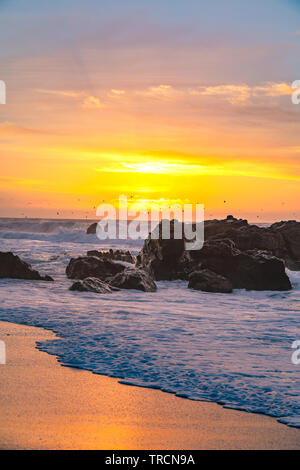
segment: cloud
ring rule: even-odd
[[[251,88],[247,85],[220,85],[214,86],[202,87],[198,89],[189,91],[191,95],[217,96],[223,98],[233,104],[245,104],[249,99],[251,95]]]
[[[125,91],[123,90],[115,89],[111,89],[110,92],[114,95],[121,95],[125,94]]]
[[[196,103],[195,98],[206,97],[223,101],[235,106],[244,107],[249,104],[254,104],[265,103],[267,99],[290,95],[294,92],[290,83],[284,82],[264,82],[264,83],[251,86],[245,83],[229,84],[221,84],[205,86],[192,87],[177,87],[170,84],[162,84],[150,86],[142,89],[133,89],[125,90],[121,88],[113,88],[109,90],[102,90],[97,96],[91,95],[85,91],[36,89],[40,93],[58,96],[59,97],[74,100],[84,109],[100,109],[114,107],[115,103],[122,105],[136,104],[140,99],[144,99],[150,102],[157,103],[185,103],[190,104],[192,98],[194,98],[193,102]]]
[[[254,87],[253,91],[256,97],[260,94],[260,93],[265,96],[276,97],[287,95],[290,95],[295,91],[290,84],[284,82],[278,83],[271,82],[267,82],[266,84],[262,86],[258,86]]]
[[[271,164],[239,160],[237,161],[224,162],[218,165],[206,165],[186,163],[182,162],[180,163],[170,162],[166,163],[149,161],[141,163],[128,163],[120,162],[120,164],[115,166],[101,168],[96,170],[100,172],[115,173],[137,173],[142,174],[144,173],[160,175],[185,176],[183,175],[196,176],[212,175],[219,176],[240,176],[260,178],[271,179],[280,179],[292,181],[300,181],[300,175],[288,169],[281,168],[281,165],[277,165]]]
[[[278,97],[287,95],[291,95],[294,91],[289,83],[283,82],[278,83],[272,82],[266,82],[264,84],[252,87],[246,84],[221,85],[202,87],[190,90],[190,95],[214,96],[225,100],[234,105],[246,105],[253,97]]]
[[[54,95],[60,97],[72,98],[80,102],[82,107],[86,109],[99,109],[103,108],[103,104],[101,103],[99,98],[92,95],[90,95],[83,91],[63,90],[36,89],[36,91],[40,93]]]
[[[173,100],[178,98],[182,93],[177,89],[170,85],[160,84],[162,85],[148,87],[147,89],[137,91],[136,93],[138,96],[142,96],[146,98],[152,99],[160,101],[173,101]]]
[[[123,99],[126,93],[125,90],[121,89],[111,89],[106,95],[109,99],[118,100]]]
[[[207,175],[222,176],[240,176],[273,179],[281,179],[293,181],[300,181],[300,168],[294,159],[285,161],[284,166],[281,160],[276,160],[276,155],[272,153],[272,158],[262,158],[262,155],[257,157],[241,155],[227,159],[217,157],[204,157],[197,155],[182,154],[174,152],[168,152],[169,155],[157,154],[149,152],[148,156],[144,154],[137,155],[118,155],[112,154],[110,159],[100,168],[95,167],[95,171],[114,174],[137,174],[180,176],[203,176]],[[173,157],[169,156],[173,153]]]
[[[82,104],[82,107],[86,109],[102,109],[103,107],[103,105],[97,97],[93,96],[89,96],[85,98]]]
[[[40,89],[36,89],[35,91],[39,92],[37,93],[49,94],[59,96],[74,98],[80,98],[82,97],[84,93],[82,92],[78,92],[70,90],[58,90]]]

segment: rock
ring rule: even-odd
[[[284,260],[286,267],[292,270],[300,270],[300,222],[292,221],[284,221],[278,222],[268,227],[260,227],[256,225],[249,224],[247,220],[243,219],[237,219],[230,215],[226,219],[220,220],[206,220],[204,226],[205,241],[227,239],[234,241],[236,248],[242,251],[255,250],[253,249],[267,251],[276,257]],[[172,249],[172,255],[177,256],[180,251],[184,251],[184,243],[179,240],[175,240],[170,241],[161,239],[161,237],[157,240],[148,240],[138,257],[138,264],[148,269],[159,270],[166,280],[174,278],[174,267],[171,262],[168,263],[169,267],[168,271],[163,272],[164,263],[158,263],[158,260],[163,261],[165,257],[164,253]]]
[[[95,256],[86,256],[84,257],[72,258],[69,263],[66,269],[66,274],[68,278],[73,279],[80,279],[82,280],[88,277],[95,277],[104,281],[118,273],[122,272],[125,268],[124,266],[115,262],[108,260],[104,260]]]
[[[176,239],[172,238],[174,235],[174,225],[179,222],[173,220],[170,223],[170,235],[171,239],[162,239],[161,230],[161,222],[158,226],[159,232],[159,239],[154,239],[149,237],[145,241],[141,251],[137,257],[136,266],[144,268],[157,280],[169,280],[178,279],[177,274],[177,263],[184,250],[184,239]]]
[[[256,249],[269,251],[276,256],[281,257],[285,249],[283,240],[270,229],[247,224],[239,226],[237,225],[225,225],[220,223],[218,224],[210,224],[207,228],[205,224],[205,239],[208,240],[229,239],[233,241],[238,249],[242,251]]]
[[[204,225],[205,229],[205,240],[218,236],[221,234],[223,235],[219,238],[230,238],[225,236],[228,230],[237,230],[243,227],[248,227],[248,222],[244,219],[237,219],[230,215],[225,219],[221,220],[214,219],[216,220],[209,220],[205,221]]]
[[[76,291],[86,291],[104,294],[109,293],[120,290],[116,288],[111,286],[105,282],[104,282],[99,279],[93,277],[89,277],[82,280],[77,281],[73,283],[69,290]]]
[[[288,277],[285,271],[284,261],[265,251],[259,250],[250,250],[245,252],[241,252],[238,257],[237,270],[231,277],[234,286],[238,288],[245,288],[248,290],[274,290],[283,291],[292,289],[292,286]]]
[[[192,272],[201,270],[202,269],[208,269],[216,273],[228,277],[225,273],[226,269],[233,261],[234,256],[241,252],[236,249],[234,242],[225,238],[224,240],[213,240],[205,242],[201,250],[189,251],[185,250],[177,261],[176,271],[177,269],[177,279],[183,279],[188,280]]]
[[[97,257],[102,259],[117,260],[127,262],[133,264],[137,261],[136,260],[134,256],[132,255],[130,251],[114,250],[110,249],[109,251],[102,251],[92,250],[87,252],[88,257],[89,256],[97,256]]]
[[[268,251],[275,256],[284,260],[287,267],[292,270],[300,270],[300,223],[295,221],[282,221],[274,224],[269,227],[259,227],[255,225],[251,225],[245,220],[231,219],[231,215],[224,220],[205,221],[205,240],[229,238],[235,242],[237,248],[243,251],[256,249]]]
[[[231,293],[233,289],[232,283],[226,278],[207,269],[202,270],[193,272],[190,276],[189,281],[188,287],[194,289],[203,291],[208,292]]]
[[[146,292],[155,292],[157,289],[156,285],[154,281],[148,272],[142,270],[137,268],[126,268],[124,271],[118,274],[110,281],[110,285],[116,287],[123,289],[135,289],[140,290]]]
[[[184,252],[184,254],[178,262],[178,273],[181,278],[187,278],[188,274],[196,270],[203,269],[208,269],[230,280],[234,289],[261,290],[290,290],[292,287],[285,270],[284,262],[267,252],[260,250],[250,250],[243,252],[237,249],[234,242],[225,238],[224,240],[210,240],[206,242],[201,250]]]
[[[292,270],[300,271],[300,223],[293,220],[288,221],[284,221],[277,223],[273,224],[270,228],[283,242],[284,246],[284,250],[278,254],[284,259],[285,259],[287,267]]]
[[[16,255],[11,252],[0,252],[0,278],[10,278],[19,279],[32,280],[53,281],[53,278],[47,275],[44,276],[40,275],[38,271],[33,269],[30,264],[22,260]]]
[[[291,286],[288,276],[286,275],[283,261],[269,253],[258,249],[241,251],[231,239],[221,238],[212,238],[216,231],[211,234],[211,238],[206,241],[202,249],[188,251],[184,249],[184,240],[164,240],[160,238],[156,240],[149,238],[145,240],[143,248],[138,256],[136,265],[146,270],[157,280],[189,279],[190,274],[194,271],[207,269],[228,279],[232,284],[233,288],[241,288],[257,290],[290,290]],[[230,225],[235,226],[237,230],[241,230],[247,225],[247,221],[229,219],[231,222],[223,221],[217,221],[218,227]]]
[[[94,223],[93,223],[87,228],[87,232],[85,233],[90,234],[96,234],[97,222]]]

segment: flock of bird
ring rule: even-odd
[[[91,218],[94,214],[95,213],[90,210],[91,211],[85,211],[85,218],[88,219],[89,215]],[[56,211],[56,216],[58,217],[63,214],[62,211]],[[20,215],[25,218],[29,218],[28,217],[23,211]],[[260,218],[263,214],[263,209],[260,209],[261,214],[255,217]],[[65,216],[70,215],[69,211],[64,211]],[[225,204],[229,204],[227,200],[223,200],[224,205]],[[298,217],[296,213],[292,213],[293,218],[294,217]],[[93,211],[95,211],[97,206],[93,205]],[[75,215],[75,211],[71,211],[71,215]],[[130,195],[130,196],[131,201],[134,197],[134,195]],[[159,207],[159,210],[162,211],[164,207]],[[81,202],[81,198],[77,199],[77,202]],[[149,215],[151,210],[147,210],[147,214]],[[27,205],[32,205],[32,202],[28,202]],[[213,217],[213,214],[208,214],[209,217]],[[282,202],[281,205],[284,206],[286,202]],[[107,202],[103,198],[102,203],[103,203]],[[171,206],[169,206],[169,209],[171,209]]]

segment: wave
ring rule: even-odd
[[[291,361],[291,345],[297,337],[297,325],[299,314],[299,290],[284,293],[235,291],[232,295],[201,293],[188,289],[185,281],[160,281],[156,293],[129,292],[125,290],[101,296],[91,293],[76,293],[68,290],[70,280],[61,278],[60,282],[47,286],[21,281],[1,280],[0,293],[3,300],[0,307],[0,319],[50,329],[61,338],[36,344],[39,349],[58,356],[59,362],[66,366],[89,370],[95,373],[117,377],[122,383],[159,389],[194,400],[214,401],[226,407],[270,415],[291,426],[300,427],[298,386],[299,388],[299,370]]]
[[[5,239],[11,239],[47,241],[60,243],[64,242],[83,243],[95,243],[97,240],[95,236],[86,234],[86,231],[91,222],[71,220],[58,220],[32,219],[0,219],[0,238]]]
[[[96,220],[86,219],[87,220],[77,219],[64,219],[12,218],[0,218],[0,239],[10,239],[14,240],[19,239],[28,240],[47,241],[61,243],[65,242],[76,243],[88,243],[98,244],[98,240],[96,236],[92,234],[87,235],[86,231],[91,224],[96,222]],[[150,227],[141,226],[141,238],[143,239],[147,237]],[[128,240],[128,245],[141,245],[137,240]],[[101,240],[101,244],[105,245],[113,242],[113,240]]]
[[[86,232],[88,226],[95,221],[70,219],[61,219],[57,220],[49,219],[20,219],[13,218],[9,219],[0,219],[0,233],[3,232],[39,233],[43,233],[47,234],[51,233],[55,233],[62,230],[67,231],[71,231],[75,229],[80,229]]]
[[[47,242],[59,244],[64,244],[68,243],[73,244],[83,244],[95,246],[99,248],[128,249],[139,251],[143,243],[143,239],[147,237],[148,233],[148,229],[144,229],[142,237],[136,240],[132,239],[123,240],[115,239],[107,239],[101,240],[94,234],[86,234],[87,228],[96,220],[91,220],[61,219],[57,220],[49,219],[0,219],[0,239],[5,240],[30,240],[42,242]],[[120,224],[125,222],[116,222]]]

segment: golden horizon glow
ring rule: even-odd
[[[81,77],[74,76],[65,64],[74,65],[66,50],[56,52],[56,56],[15,58],[13,72],[19,69],[36,70],[35,76],[24,83],[24,91],[17,86],[4,107],[0,107],[0,150],[1,154],[0,199],[0,216],[26,216],[95,217],[95,209],[102,201],[113,202],[123,193],[141,206],[151,207],[162,204],[172,205],[172,201],[204,204],[208,215],[229,214],[240,216],[299,218],[300,178],[299,146],[295,121],[300,108],[291,104],[291,94],[295,91],[288,80],[263,80],[253,77],[248,81],[243,77],[232,79],[231,68],[227,77],[216,79],[206,74],[205,66],[202,71],[185,70],[181,74],[162,73],[151,55],[144,61],[147,50],[143,47],[140,51],[126,50],[138,55],[142,65],[138,74],[124,66],[127,74],[116,73],[118,61],[123,57],[119,50],[105,56],[107,63],[106,69],[96,55],[96,50],[86,49],[80,67]],[[191,67],[194,62],[195,50],[188,47],[180,55],[182,62],[187,56]],[[212,60],[211,51],[202,51],[202,61],[210,69],[205,60]],[[152,64],[156,72],[148,74]],[[232,60],[231,49],[226,52]]]

